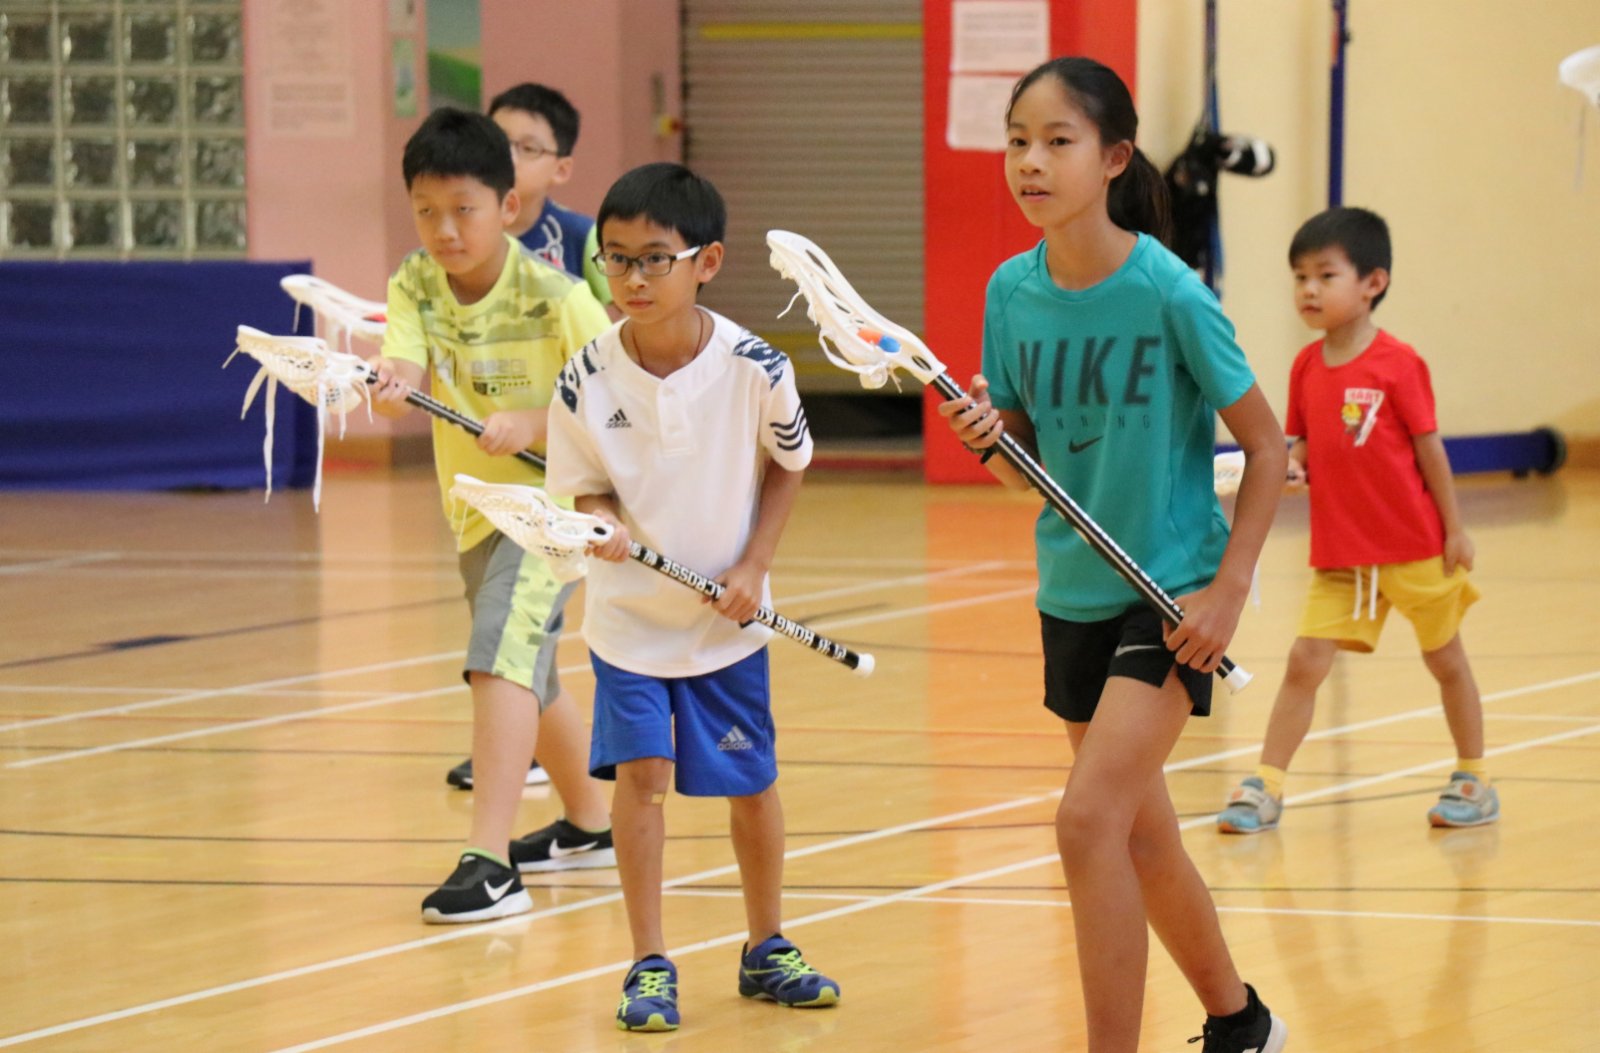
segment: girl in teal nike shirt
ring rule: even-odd
[[[1007,111],[1006,179],[1023,214],[1044,233],[1038,246],[1000,265],[987,290],[982,373],[972,380],[969,399],[944,403],[939,411],[1003,484],[1026,490],[1026,479],[991,452],[1003,431],[1032,451],[1055,480],[1185,609],[1181,626],[1169,632],[1155,613],[1048,507],[1036,525],[1046,707],[1064,720],[1076,758],[1056,818],[1058,846],[1069,886],[1091,1053],[1133,1053],[1138,1047],[1149,923],[1206,1007],[1203,1053],[1278,1053],[1287,1031],[1234,969],[1208,889],[1184,848],[1161,768],[1190,716],[1209,714],[1213,676],[1238,621],[1287,470],[1283,434],[1213,294],[1163,244],[1169,223],[1165,186],[1152,164],[1134,145],[1138,119],[1125,85],[1110,68],[1081,57],[1047,62],[1018,81]],[[1247,456],[1231,534],[1211,487],[1214,421],[1217,412]]]

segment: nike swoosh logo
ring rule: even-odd
[[[504,897],[507,892],[512,886],[515,879],[509,879],[502,885],[497,888],[486,881],[484,883],[485,890],[492,902],[497,902]]]
[[[598,847],[599,841],[592,841],[583,844],[567,847],[563,847],[558,844],[552,843],[550,850],[551,859],[565,858]]]
[[[1113,657],[1119,657],[1131,652],[1143,650],[1162,649],[1161,645],[1149,644],[1151,645],[1125,645],[1117,647],[1114,652]]]
[[[1074,441],[1069,442],[1069,453],[1074,454],[1081,452],[1098,442],[1104,435],[1100,435],[1081,443]]]

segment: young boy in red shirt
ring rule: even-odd
[[[1442,705],[1458,756],[1450,784],[1427,814],[1432,826],[1457,827],[1490,824],[1499,818],[1498,796],[1485,771],[1481,700],[1458,630],[1466,609],[1481,596],[1468,577],[1475,549],[1462,527],[1449,464],[1438,430],[1428,367],[1412,348],[1375,326],[1371,316],[1389,287],[1392,252],[1386,223],[1372,211],[1336,207],[1313,217],[1297,231],[1289,250],[1298,312],[1307,325],[1326,334],[1299,352],[1292,369],[1285,432],[1296,439],[1290,452],[1290,485],[1310,485],[1311,563],[1316,572],[1269,724],[1258,771],[1234,790],[1216,822],[1221,833],[1257,833],[1279,825],[1286,770],[1311,725],[1317,689],[1328,674],[1337,649],[1372,652],[1391,605],[1413,623],[1427,668],[1440,685]]]

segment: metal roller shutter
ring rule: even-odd
[[[703,303],[760,333],[795,359],[802,391],[860,391],[854,377],[828,365],[816,347],[815,334],[800,305],[782,320],[774,318],[795,291],[769,268],[763,235],[773,227],[796,230],[820,244],[874,307],[899,323],[920,332],[922,321],[922,83],[921,0],[684,0],[686,162],[717,184],[729,207],[728,264],[703,295]]]

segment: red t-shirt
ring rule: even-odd
[[[1438,430],[1428,367],[1414,349],[1380,330],[1370,346],[1353,360],[1332,369],[1324,363],[1322,339],[1300,350],[1292,367],[1286,433],[1306,440],[1311,501],[1311,565],[1320,569],[1415,561],[1438,555],[1443,551],[1443,523],[1416,461],[1412,438]]]

